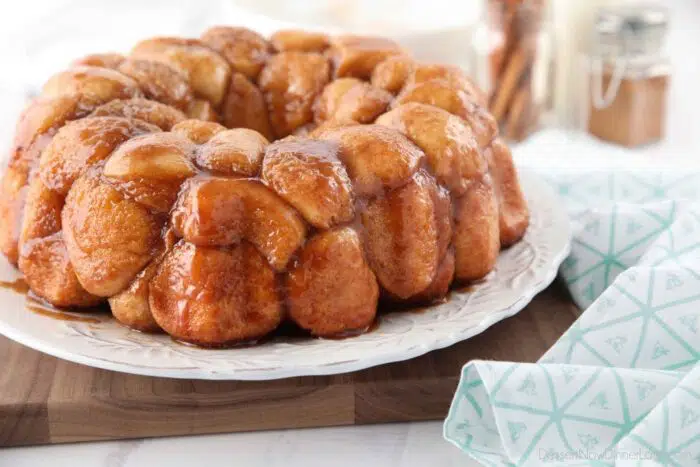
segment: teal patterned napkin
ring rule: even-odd
[[[444,427],[445,438],[482,463],[489,466],[550,465],[622,466],[631,465],[700,465],[700,360],[700,202],[700,172],[644,172],[549,173],[543,176],[556,188],[570,209],[574,235],[571,254],[559,270],[577,303],[585,312],[537,364],[477,361],[466,364]]]

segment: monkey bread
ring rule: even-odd
[[[261,338],[290,320],[314,336],[328,337],[364,331],[373,322],[380,302],[427,303],[444,299],[452,284],[482,280],[494,267],[500,250],[519,241],[528,227],[529,213],[508,148],[499,137],[496,122],[486,109],[485,95],[455,66],[418,63],[394,41],[377,37],[335,36],[292,30],[276,32],[269,40],[243,27],[211,27],[198,39],[159,37],[137,43],[128,56],[110,53],[86,56],[50,78],[19,118],[8,165],[0,185],[0,250],[20,269],[33,293],[55,306],[86,310],[107,301],[116,320],[136,330],[165,332],[177,339],[205,346],[221,346]]]

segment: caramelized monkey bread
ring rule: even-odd
[[[496,123],[485,109],[485,97],[457,67],[416,63],[394,42],[380,38],[349,36],[333,37],[299,31],[279,31],[268,40],[245,28],[214,27],[197,39],[162,37],[142,41],[126,56],[105,53],[84,57],[50,79],[19,119],[10,160],[0,187],[0,249],[20,269],[33,292],[57,307],[90,307],[107,300],[116,319],[130,327],[145,331],[163,330],[176,338],[208,347],[263,337],[289,319],[318,337],[366,329],[375,318],[379,299],[397,302],[429,302],[443,298],[453,282],[477,281],[492,271],[500,249],[520,240],[530,220],[508,147],[499,138]]]

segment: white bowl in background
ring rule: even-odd
[[[418,60],[452,63],[470,69],[471,65],[470,43],[473,29],[481,16],[482,1],[431,0],[427,2],[423,0],[298,0],[292,1],[270,0],[231,0],[226,5],[226,16],[224,22],[248,27],[268,36],[279,29],[303,29],[331,33],[351,33],[386,36],[395,40],[412,51]]]

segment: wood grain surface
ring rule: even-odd
[[[9,446],[178,435],[311,427],[441,419],[445,416],[457,383],[461,367],[472,358],[519,361],[536,361],[576,319],[578,311],[561,285],[554,284],[517,315],[495,325],[482,334],[459,344],[408,361],[389,364],[345,375],[294,378],[260,382],[236,382],[168,379],[125,374],[97,369],[57,359],[20,345],[0,336],[0,360],[3,370],[0,374],[0,446]]]

